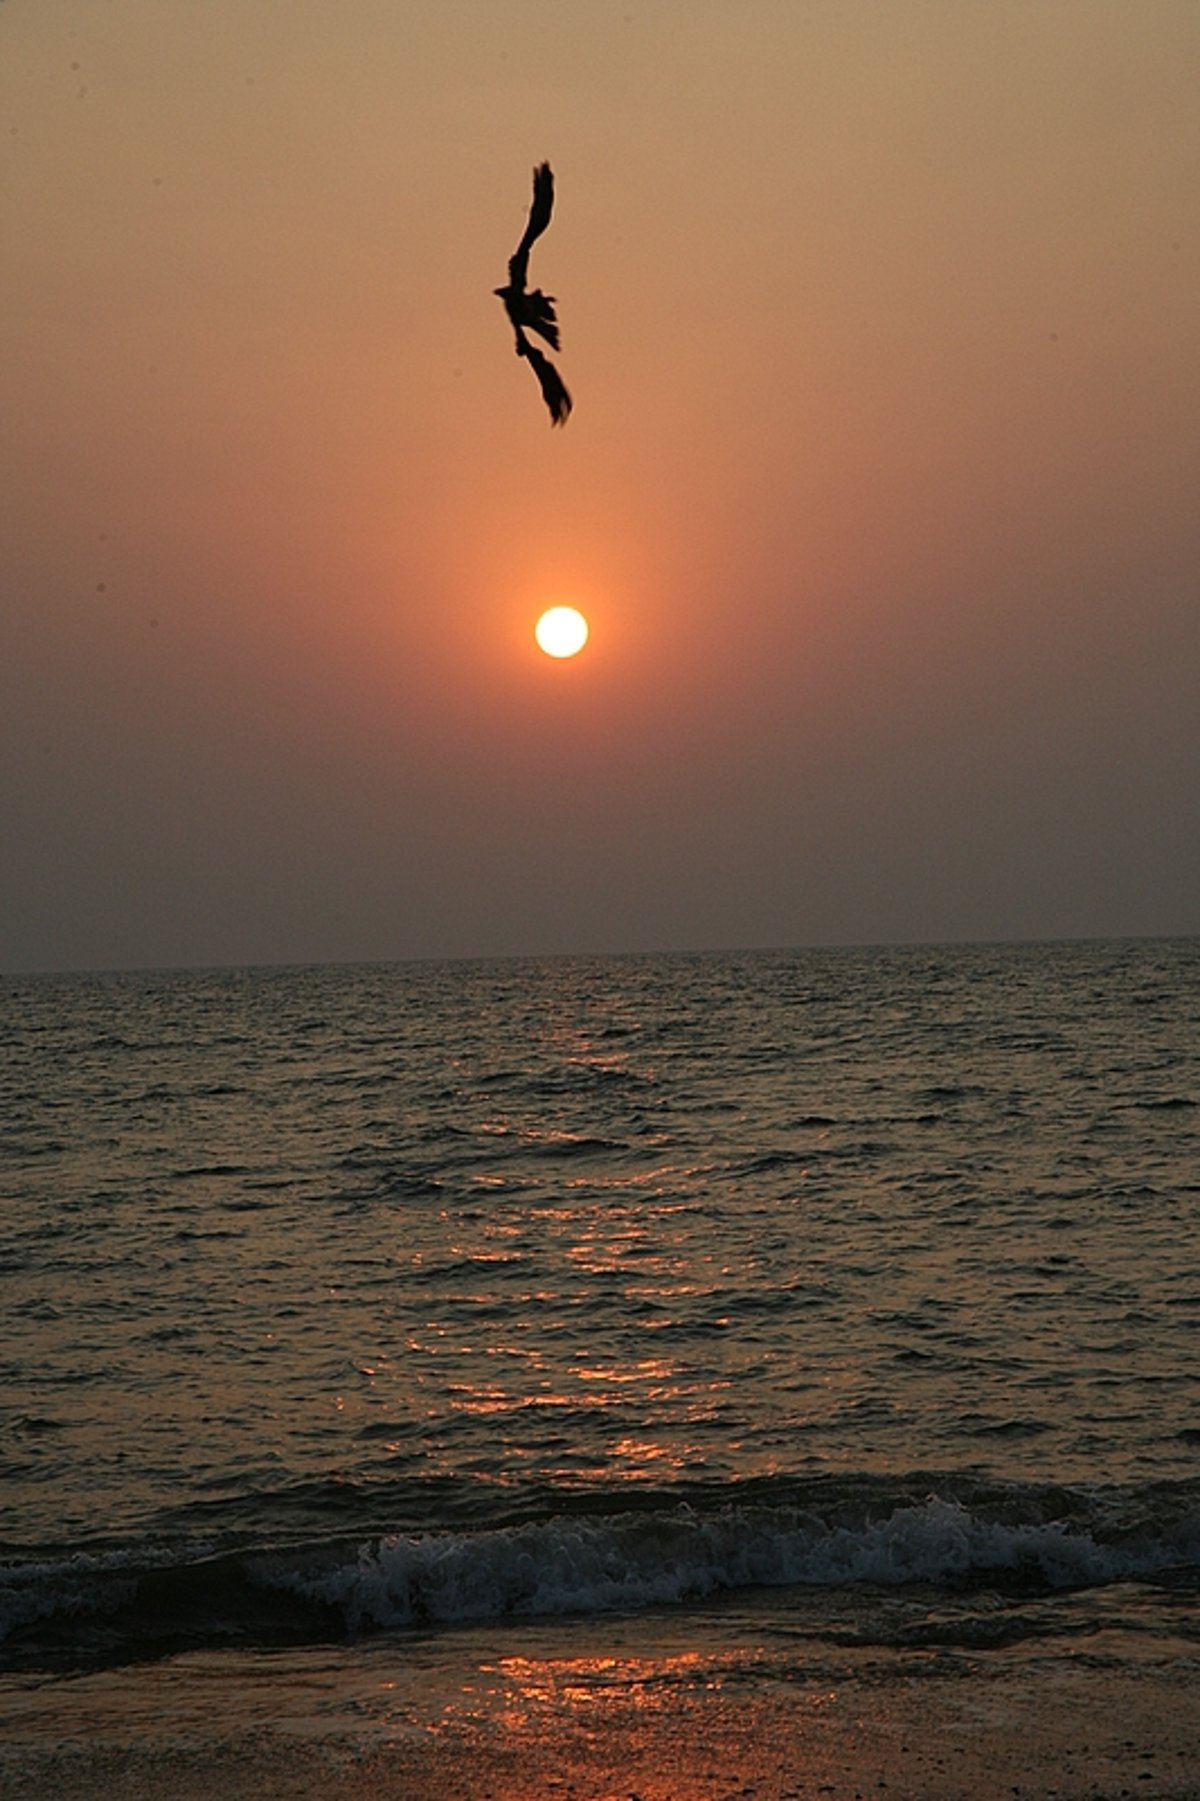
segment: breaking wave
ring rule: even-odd
[[[864,1479],[829,1498],[762,1499],[759,1495],[533,1518],[467,1530],[401,1533],[258,1550],[135,1547],[11,1563],[0,1571],[0,1655],[10,1667],[125,1661],[201,1646],[322,1642],[410,1628],[604,1613],[692,1603],[729,1591],[781,1586],[918,1585],[960,1590],[975,1586],[1044,1593],[1200,1570],[1200,1483],[1158,1484],[1144,1491],[1022,1488],[905,1498],[883,1479]]]

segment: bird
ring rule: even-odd
[[[501,301],[516,336],[516,354],[530,362],[549,411],[552,425],[564,424],[572,408],[572,399],[555,365],[527,334],[537,334],[556,352],[561,347],[554,296],[526,288],[530,248],[550,223],[554,193],[554,178],[549,162],[543,162],[533,170],[533,196],[525,231],[508,265],[509,283],[492,291]]]

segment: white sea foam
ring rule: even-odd
[[[669,1512],[586,1519],[559,1519],[470,1534],[395,1536],[363,1548],[355,1562],[311,1578],[293,1574],[284,1579],[308,1597],[338,1606],[352,1630],[494,1618],[598,1612],[693,1600],[724,1590],[757,1586],[934,1583],[997,1572],[1019,1572],[1058,1589],[1158,1571],[1195,1556],[1200,1544],[1200,1523],[1191,1532],[1192,1546],[1160,1538],[1135,1550],[1105,1545],[1059,1522],[1006,1524],[981,1518],[959,1503],[931,1497],[923,1504],[896,1508],[886,1517],[853,1527],[786,1510],[725,1507],[706,1516],[683,1506]]]
[[[20,1663],[156,1656],[170,1649],[227,1642],[293,1642],[413,1626],[620,1612],[703,1600],[723,1592],[800,1585],[813,1589],[917,1586],[937,1610],[937,1595],[1003,1588],[1011,1598],[1097,1586],[1123,1579],[1182,1579],[1200,1566],[1200,1484],[1089,1492],[1011,1487],[969,1497],[930,1494],[920,1503],[888,1497],[888,1482],[864,1477],[817,1504],[740,1499],[668,1505],[586,1515],[565,1513],[502,1527],[387,1535],[349,1553],[345,1539],[214,1553],[200,1545],[152,1545],[10,1564],[0,1569],[0,1633],[5,1658]]]

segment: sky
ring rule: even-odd
[[[0,0],[0,325],[0,971],[1197,933],[1200,912],[1200,6],[1185,0],[571,0]],[[531,281],[557,296],[572,417],[554,430],[497,299],[543,158],[556,172],[555,217],[531,255]],[[552,604],[579,606],[592,626],[584,653],[554,662],[532,640],[535,617]]]

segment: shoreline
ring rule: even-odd
[[[123,1738],[72,1736],[69,1717],[57,1746],[7,1735],[0,1757],[2,1786],[30,1801],[87,1801],[107,1795],[132,1801],[368,1801],[705,1801],[793,1801],[821,1795],[840,1801],[1027,1801],[1033,1796],[1062,1801],[1199,1801],[1200,1721],[1195,1717],[1196,1662],[1187,1657],[1130,1669],[1091,1667],[1082,1661],[945,1676],[905,1676],[882,1683],[860,1676],[833,1684],[777,1683],[739,1691],[736,1684],[661,1696],[620,1686],[612,1696],[548,1697],[534,1670],[522,1693],[507,1693],[473,1714],[409,1717],[388,1729],[292,1725],[213,1732],[159,1731],[144,1717],[141,1731]],[[124,1684],[136,1689],[136,1673],[111,1684],[114,1708]],[[71,1701],[69,1685],[59,1692],[65,1714]]]

